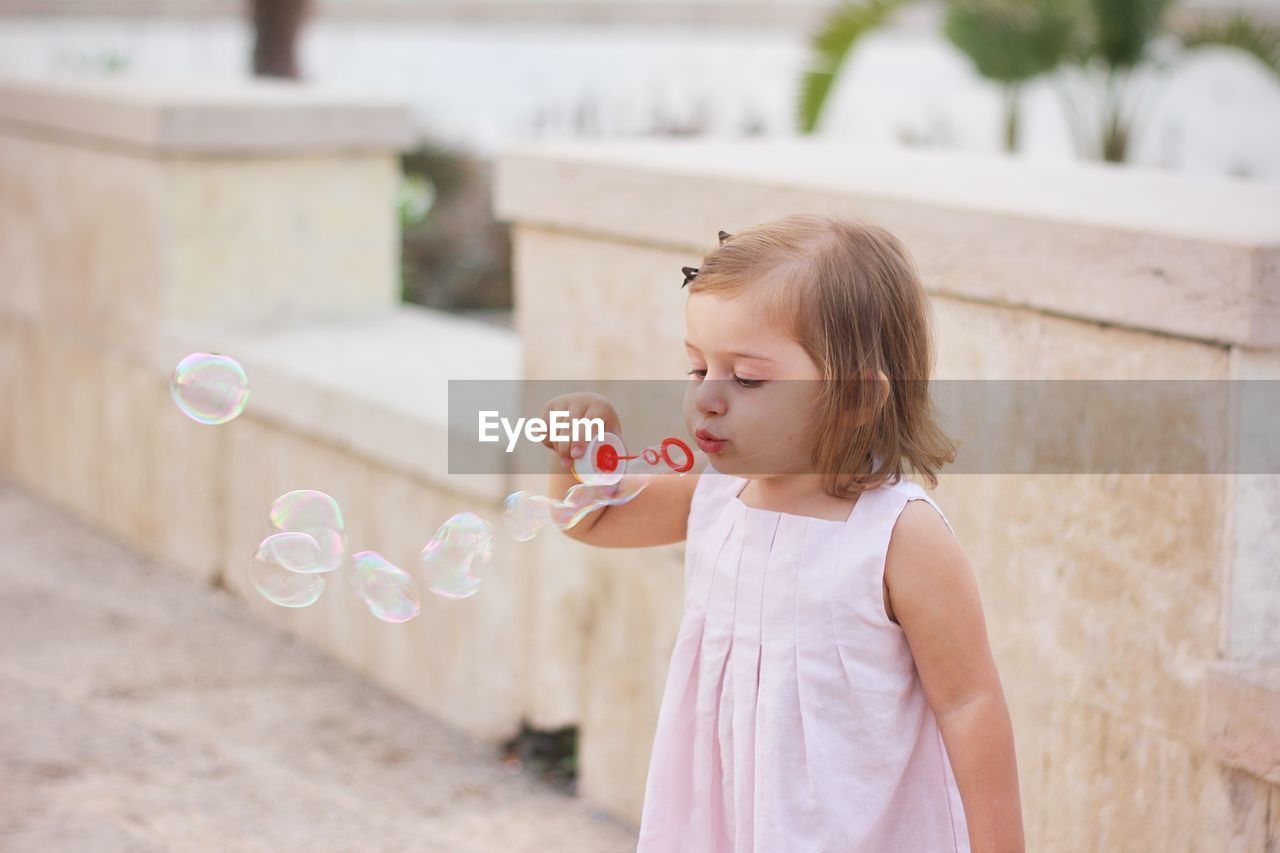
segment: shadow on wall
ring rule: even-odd
[[[492,163],[485,158],[426,140],[401,157],[404,180],[399,202],[402,242],[402,297],[405,302],[457,313],[477,314],[509,326],[513,303],[510,258],[510,227],[493,219],[491,204]],[[694,137],[707,135],[711,119],[710,103],[700,100],[689,116],[672,116],[656,108],[644,137]],[[597,119],[600,104],[590,97],[577,103],[570,116],[541,111],[533,129],[534,136],[569,125],[577,139],[602,136]],[[744,138],[762,135],[766,130],[763,117],[752,113],[745,117],[739,131]]]
[[[513,307],[510,262],[510,228],[494,219],[491,207],[492,164],[482,158],[426,142],[401,157],[404,180],[399,203],[402,238],[401,280],[403,301],[451,312],[510,311]]]

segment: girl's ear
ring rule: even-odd
[[[876,382],[877,380],[878,394],[876,399],[877,403],[877,409],[882,408],[886,403],[889,397],[891,390],[891,384],[886,374],[882,371],[877,371]]]
[[[872,398],[871,411],[871,416],[880,411],[886,403],[891,391],[891,386],[887,375],[882,371],[878,371],[875,380],[875,392]],[[868,414],[865,410],[855,410],[851,409],[844,415],[849,421],[850,426],[860,426],[869,419]],[[869,381],[873,379],[870,371],[863,371],[862,379]]]

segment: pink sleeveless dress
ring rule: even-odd
[[[969,850],[967,827],[959,793],[935,717],[925,698],[903,630],[883,611],[883,568],[893,524],[909,499],[924,499],[941,511],[921,487],[904,479],[862,494],[845,522],[747,507],[738,496],[749,481],[707,468],[696,485],[688,525],[683,618],[673,651],[653,745],[639,835],[638,853],[709,853],[757,851],[764,853],[938,853]]]

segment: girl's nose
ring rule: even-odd
[[[695,397],[695,405],[700,412],[707,415],[718,415],[724,413],[725,407],[724,380],[716,380],[704,379],[698,386]]]

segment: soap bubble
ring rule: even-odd
[[[239,363],[228,356],[205,353],[193,353],[180,361],[170,379],[170,392],[179,409],[187,416],[199,423],[209,425],[223,424],[235,418],[244,410],[249,394],[247,374]]]
[[[533,538],[543,527],[551,522],[551,509],[557,502],[549,497],[532,493],[524,490],[520,490],[508,496],[504,501],[504,525],[510,535],[518,541],[527,541]]]
[[[551,520],[561,530],[571,529],[597,509],[607,506],[629,503],[647,486],[647,478],[627,474],[616,484],[607,486],[580,484],[571,488],[562,501],[551,508]]]
[[[442,524],[430,542],[424,547],[419,559],[429,590],[446,598],[465,599],[477,592],[491,558],[493,537],[491,525],[473,513],[465,512],[454,515]]]
[[[318,600],[326,585],[325,578],[316,571],[324,558],[319,544],[308,534],[290,531],[273,534],[260,543],[250,568],[251,581],[260,594],[277,605],[296,608],[308,606]]]
[[[382,555],[373,551],[361,551],[352,555],[352,584],[357,594],[366,604],[374,616],[386,622],[403,623],[417,616],[420,611],[420,601],[418,592],[409,573],[387,561]]]
[[[613,485],[578,484],[570,489],[563,500],[557,501],[549,497],[522,490],[511,494],[504,501],[504,524],[510,535],[518,541],[528,541],[549,523],[562,530],[571,529],[595,510],[605,506],[624,504],[635,498],[647,485],[647,477],[629,474]]]
[[[271,524],[281,530],[297,530],[321,528],[342,531],[345,526],[339,503],[326,493],[314,490],[295,490],[282,495],[273,502],[270,511]]]
[[[312,537],[320,547],[323,557],[314,571],[327,572],[336,570],[342,564],[345,548],[342,532],[344,528],[344,520],[338,503],[326,493],[313,490],[294,490],[281,496],[274,501],[270,510],[270,521],[278,530],[303,532]]]

